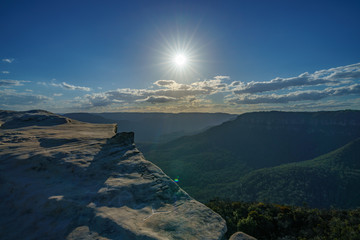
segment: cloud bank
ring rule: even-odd
[[[153,83],[153,87],[145,89],[139,89],[121,88],[100,93],[86,94],[82,100],[82,104],[88,108],[97,107],[103,107],[115,104],[141,104],[145,103],[160,104],[184,104],[204,102],[215,104],[237,104],[241,105],[268,104],[286,104],[290,102],[303,101],[318,101],[330,97],[353,95],[360,94],[359,86],[356,82],[360,77],[360,63],[356,64],[317,71],[311,74],[306,72],[294,77],[284,78],[279,77],[268,81],[250,82],[234,81],[230,82],[230,76],[216,76],[209,80],[199,81],[187,84],[179,83],[174,80],[158,80]],[[212,100],[211,95],[223,94],[223,102],[218,98],[218,103]]]
[[[283,89],[293,87],[315,86],[318,85],[327,85],[340,84],[349,80],[354,80],[360,78],[360,63],[326,70],[315,71],[317,72],[310,74],[306,72],[296,77],[284,78],[276,78],[269,81],[259,82],[255,82],[243,83],[239,82],[235,83],[239,86],[234,92],[235,94],[254,93],[258,93]]]
[[[234,113],[247,111],[266,110],[290,110],[296,108],[303,110],[326,109],[345,107],[360,109],[360,63],[316,71],[312,73],[306,72],[294,77],[279,77],[266,81],[234,81],[229,76],[223,75],[212,77],[214,78],[188,83],[183,83],[170,79],[157,80],[150,86],[146,88],[120,88],[104,91],[99,87],[92,89],[88,87],[74,85],[64,82],[56,83],[54,78],[51,82],[37,82],[38,84],[46,87],[50,86],[73,91],[85,91],[86,93],[75,93],[79,96],[73,98],[74,94],[68,91],[54,92],[49,91],[48,96],[32,94],[27,86],[23,93],[17,92],[10,88],[24,85],[25,81],[4,79],[0,80],[0,85],[4,90],[0,92],[0,106],[43,104],[47,106],[54,106],[58,109],[64,106],[78,110],[85,111],[158,111],[162,112],[185,111],[205,111],[230,112]],[[35,88],[33,92],[40,92]]]
[[[94,107],[105,106],[118,103],[137,103],[146,102],[155,104],[157,103],[162,104],[173,102],[189,102],[192,97],[205,97],[222,91],[226,88],[226,84],[223,84],[219,79],[209,80],[201,81],[189,84],[180,84],[173,80],[158,80],[152,84],[159,89],[131,89],[127,88],[112,90],[101,93],[86,94],[84,98],[83,105],[89,107]]]
[[[29,93],[24,92],[22,93],[17,92],[11,89],[6,89],[8,90],[0,90],[0,106],[2,107],[15,106],[25,106],[23,105],[34,107],[32,106],[47,102],[53,99],[50,98],[42,95],[36,95]]]
[[[276,78],[270,81],[266,82],[251,82],[246,84],[242,84],[242,86],[238,89],[233,92],[237,94],[250,93],[257,93],[270,91],[279,90],[291,87],[307,86],[311,86],[325,84],[333,84],[337,81],[330,79],[325,79],[319,78],[317,79],[308,73],[304,73],[296,77],[288,78]]]
[[[317,71],[312,74],[304,73],[296,77],[284,78],[276,78],[269,81],[259,82],[251,82],[247,83],[239,82],[233,82],[232,85],[236,88],[232,91],[236,96],[230,95],[227,96],[227,101],[231,103],[242,104],[261,104],[265,103],[274,104],[282,104],[297,101],[304,101],[308,100],[315,101],[321,100],[328,97],[342,96],[360,94],[359,87],[356,83],[360,78],[360,63],[350,65]],[[320,90],[304,90],[304,88],[312,87],[323,88]],[[288,93],[282,94],[277,93],[278,90],[288,91]],[[340,86],[330,88],[328,86]]]
[[[245,95],[238,98],[230,99],[229,102],[240,104],[248,104],[271,103],[287,103],[293,101],[301,101],[310,100],[315,101],[323,99],[327,97],[342,96],[353,94],[360,94],[360,84],[353,84],[355,85],[341,87],[337,88],[328,88],[324,90],[318,90],[300,91],[292,92],[287,94],[279,95],[275,94],[267,95]]]

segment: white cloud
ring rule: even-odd
[[[3,62],[12,63],[14,60],[14,58],[9,58],[11,59],[7,58],[4,58],[6,59],[2,59]]]
[[[82,106],[86,108],[89,107],[89,108],[94,107],[100,107],[107,106],[114,103],[114,101],[113,101],[106,96],[106,94],[102,93],[96,93],[91,95],[89,94],[88,94],[84,96],[86,98],[82,99],[78,99],[82,105]]]
[[[318,71],[312,74],[304,73],[296,77],[286,78],[276,78],[267,82],[255,82],[245,83],[240,81],[224,82],[229,79],[229,76],[217,76],[210,80],[199,81],[187,84],[178,83],[174,80],[159,80],[153,83],[154,88],[140,89],[132,89],[128,88],[112,90],[100,93],[87,94],[82,100],[82,105],[88,107],[103,107],[115,104],[139,104],[147,102],[160,104],[164,103],[185,104],[210,101],[214,104],[234,103],[241,104],[260,104],[264,103],[281,104],[298,101],[310,100],[315,101],[330,97],[360,94],[359,85],[352,83],[358,76],[360,64],[345,66],[332,69]],[[286,94],[279,94],[276,90],[288,89]],[[253,94],[256,93],[264,93],[272,91],[272,94]],[[309,88],[313,86],[317,86],[317,90]],[[224,98],[224,94],[229,94],[225,97]]]
[[[84,106],[93,107],[106,106],[118,103],[140,103],[142,102],[159,103],[175,102],[180,101],[188,102],[187,98],[190,97],[206,96],[214,94],[220,91],[224,91],[228,86],[218,79],[216,80],[208,80],[196,82],[189,84],[180,84],[173,80],[159,80],[153,83],[158,89],[149,88],[147,89],[128,89],[130,88],[112,90],[101,93],[88,94],[85,96],[85,100]]]
[[[245,85],[245,84],[239,81],[235,81],[231,82],[231,84],[229,86],[233,87],[241,85]]]
[[[350,79],[359,78],[360,67],[360,63],[344,66],[322,70],[320,70],[313,73],[314,77],[319,78],[324,78],[336,80],[339,79]]]
[[[126,89],[121,89],[111,90],[100,94],[112,101],[115,100],[117,100],[123,102],[132,102],[141,99],[143,99],[150,95],[153,90],[139,89],[134,89],[124,88]]]
[[[59,87],[69,90],[76,90],[87,91],[91,91],[91,88],[87,87],[77,86],[69,84],[65,82],[63,82],[59,84],[55,83],[51,83],[50,85],[52,86]]]
[[[177,83],[173,80],[159,80],[153,83],[156,85],[159,86],[165,86],[174,85]]]
[[[180,83],[173,80],[157,80],[150,87],[141,89],[121,88],[100,92],[89,92],[91,88],[73,85],[65,82],[57,83],[55,79],[48,82],[36,82],[40,85],[59,87],[64,89],[85,91],[88,93],[71,100],[61,100],[64,105],[80,109],[88,109],[106,111],[127,110],[127,109],[143,111],[194,111],[198,110],[205,111],[213,111],[210,109],[217,109],[217,111],[239,112],[263,109],[282,110],[287,110],[293,106],[301,105],[303,109],[311,107],[307,103],[319,106],[326,101],[330,104],[332,100],[342,102],[360,95],[360,85],[357,81],[360,77],[360,63],[351,65],[317,71],[313,73],[304,73],[294,77],[284,78],[276,78],[269,81],[254,82],[230,81],[230,76],[216,76],[208,80],[200,80],[190,83]],[[49,98],[39,95],[32,95],[28,93],[24,95],[15,95],[20,99],[30,98],[34,102],[43,102],[48,101],[44,106],[59,105],[60,93],[50,93],[58,101],[49,101]],[[0,87],[19,86],[25,81],[11,80],[0,80]],[[348,101],[344,106],[358,106],[355,104],[350,105]],[[351,98],[334,98],[351,95]],[[338,107],[343,105],[337,103]]]
[[[38,85],[48,86],[46,85],[49,85],[45,82],[37,82]]]
[[[7,87],[18,86],[22,86],[24,82],[28,82],[29,81],[16,80],[4,79],[0,79],[0,87]]]
[[[10,72],[8,71],[3,71],[0,73],[5,74],[10,74]]]
[[[63,82],[61,83],[63,88],[73,90],[80,90],[85,91],[89,91],[92,90],[88,87],[77,86],[65,83],[66,82]]]
[[[231,79],[230,78],[230,76],[226,76],[220,75],[219,76],[215,76],[214,79],[219,80]]]
[[[314,101],[323,99],[329,97],[338,96],[342,96],[354,94],[360,94],[360,84],[352,84],[354,85],[340,87],[336,88],[327,88],[323,90],[317,90],[299,91],[291,92],[287,94],[283,94],[279,95],[278,94],[260,95],[252,95],[250,94],[242,95],[236,98],[231,98],[227,101],[231,103],[244,104],[250,104],[273,103],[286,103],[294,101],[299,101],[310,100]]]
[[[356,79],[360,78],[360,68],[354,71],[342,72],[335,72],[328,77],[330,79],[348,79],[353,80],[351,79]]]
[[[35,105],[41,103],[47,102],[48,101],[52,99],[42,95],[35,95],[28,93],[20,93],[15,91],[11,89],[7,89],[5,90],[0,90],[0,106],[4,106],[21,105]]]
[[[147,102],[154,103],[152,104],[159,103],[165,103],[177,101],[179,100],[176,98],[164,96],[151,96],[144,100]]]
[[[300,87],[322,85],[334,85],[344,83],[349,80],[355,80],[360,78],[360,63],[356,64],[323,70],[317,71],[312,74],[306,72],[296,77],[284,78],[276,78],[269,81],[259,82],[248,82],[250,83],[232,82],[233,86],[239,85],[234,91],[235,94],[259,93],[263,92],[274,91],[294,87]]]
[[[309,73],[304,73],[296,77],[288,78],[276,78],[270,81],[266,82],[252,82],[245,84],[241,85],[239,89],[234,91],[234,93],[238,94],[251,93],[258,93],[262,92],[278,90],[291,87],[308,86],[309,86],[334,83],[336,81],[329,79],[316,79],[312,77]]]

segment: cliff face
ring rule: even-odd
[[[0,194],[0,234],[2,239],[155,239],[221,239],[226,231],[225,221],[217,214],[202,204],[194,200],[156,166],[145,160],[134,144],[134,133],[120,133],[115,135],[115,126],[110,124],[88,124],[72,120],[43,111],[16,112],[2,111],[0,115]]]

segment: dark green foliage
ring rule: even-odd
[[[237,187],[238,195],[240,195],[242,200],[249,201],[247,200],[265,201],[275,203],[298,205],[304,202],[313,207],[332,207],[351,208],[360,206],[360,195],[358,191],[360,184],[360,138],[341,148],[312,160],[282,165],[277,167],[261,169],[250,173],[241,179],[241,185]]]
[[[227,238],[237,231],[242,231],[259,239],[274,240],[286,239],[303,240],[325,240],[329,239],[336,240],[345,240],[360,239],[360,209],[350,210],[342,210],[330,209],[326,210],[312,209],[304,207],[299,207],[260,203],[256,203],[234,202],[218,200],[213,200],[206,205],[219,214],[226,220],[228,228]]]

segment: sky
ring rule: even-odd
[[[240,113],[254,111],[306,111],[360,109],[360,1],[284,0],[186,1],[117,1],[113,0],[37,1],[0,0],[0,110],[19,110],[42,109],[58,113],[75,112],[215,112]]]

